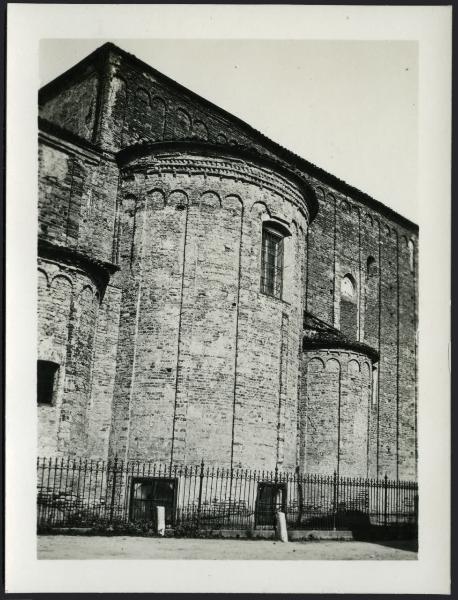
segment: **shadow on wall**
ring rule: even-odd
[[[369,516],[361,511],[355,510],[351,511],[336,512],[331,518],[334,522],[334,526],[337,531],[351,531],[354,540],[361,541],[367,541],[393,547],[399,547],[399,543],[408,543],[409,547],[412,551],[418,551],[418,528],[416,523],[400,523],[396,524],[380,525],[372,523]],[[301,525],[308,529],[325,530],[329,530],[329,524],[330,518],[328,515],[323,517],[317,517],[307,520],[306,524]]]

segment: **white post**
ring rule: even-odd
[[[276,516],[276,523],[277,535],[278,539],[284,542],[288,542],[288,537],[286,523],[286,517],[284,512],[277,511]]]
[[[156,508],[157,526],[157,534],[161,536],[165,536],[165,508],[162,506],[157,506]]]

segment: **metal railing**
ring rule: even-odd
[[[37,512],[38,528],[55,527],[87,527],[108,523],[154,522],[155,506],[165,506],[166,523],[169,528],[192,532],[203,530],[268,528],[274,526],[276,510],[285,511],[288,529],[362,529],[374,526],[416,525],[418,489],[415,482],[380,479],[348,478],[331,475],[301,474],[298,469],[294,472],[235,469],[208,467],[203,464],[190,466],[169,466],[148,462],[112,460],[104,461],[69,458],[39,458],[37,462],[38,474]]]

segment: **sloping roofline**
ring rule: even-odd
[[[304,311],[304,316],[302,342],[302,351],[310,350],[331,349],[347,349],[360,352],[370,357],[373,362],[378,362],[380,356],[378,351],[373,347],[356,339],[352,339],[333,326],[320,319],[308,311]]]
[[[39,103],[41,104],[51,97],[66,83],[79,75],[90,65],[96,62],[102,63],[108,56],[110,52],[117,54],[144,70],[177,89],[185,93],[213,111],[235,123],[245,130],[248,135],[258,140],[269,150],[298,170],[323,182],[328,184],[336,190],[370,207],[414,232],[418,232],[418,225],[393,210],[374,198],[349,184],[270,139],[247,123],[160,72],[135,56],[120,48],[111,42],[107,42],[62,74],[44,86],[39,91]]]

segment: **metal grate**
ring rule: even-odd
[[[161,465],[149,462],[112,460],[107,462],[82,459],[40,458],[38,462],[38,527],[89,526],[113,522],[136,522],[155,521],[155,506],[162,505],[166,510],[166,524],[170,527],[180,527],[189,531],[227,529],[244,529],[273,526],[276,510],[285,511],[288,528],[329,530],[381,526],[416,526],[418,490],[415,482],[380,479],[346,478],[335,475],[315,475],[292,472],[222,468],[201,466]]]

